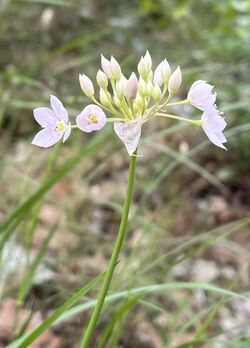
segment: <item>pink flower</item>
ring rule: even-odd
[[[68,119],[68,112],[64,107],[61,101],[55,96],[51,95],[50,102],[52,109],[45,107],[39,107],[33,110],[34,117],[38,123],[42,126],[43,129],[37,133],[32,142],[32,144],[37,146],[46,148],[51,146],[58,142],[62,137],[64,142],[67,140],[71,132],[70,123]]]
[[[90,104],[83,109],[81,113],[77,116],[76,121],[78,128],[83,131],[89,133],[93,131],[97,131],[101,129],[106,125],[107,119],[105,114],[100,107],[99,107],[94,104]]]
[[[227,142],[227,141],[223,133],[223,131],[225,128],[227,124],[224,119],[224,118],[220,116],[219,112],[214,106],[210,106],[206,109],[205,109],[201,119],[202,121],[202,127],[204,131],[212,143],[219,147],[220,147],[226,150],[226,148],[223,144]]]
[[[188,93],[187,98],[193,106],[194,106],[203,111],[204,111],[206,107],[210,105],[214,105],[216,98],[216,93],[212,93],[213,86],[202,80],[197,80],[199,81],[194,82],[191,87]]]
[[[141,130],[142,122],[140,119],[136,119],[128,122],[122,123],[124,122],[118,122],[114,123],[114,130],[117,135],[123,143],[124,143],[129,155],[131,156],[134,153],[138,146],[139,141],[141,134]]]

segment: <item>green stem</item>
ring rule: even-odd
[[[130,206],[131,205],[133,189],[135,173],[136,159],[137,158],[136,153],[130,157],[130,164],[128,178],[127,191],[124,203],[123,211],[120,225],[118,234],[112,254],[105,277],[98,296],[97,303],[93,312],[86,330],[81,341],[80,348],[88,348],[91,338],[93,334],[102,310],[107,293],[109,288],[113,273],[119,257],[122,248],[126,233],[126,229],[128,218]]]
[[[117,114],[117,113],[113,106],[111,105],[113,104],[110,104],[111,108],[109,108],[100,103],[94,96],[91,98],[94,103],[99,106],[103,109],[104,109],[109,112],[115,115]]]
[[[181,117],[175,115],[159,113],[154,116],[158,117],[157,116],[168,118],[175,119],[179,121],[183,121],[189,123],[190,123],[197,126],[202,126],[202,121],[200,120],[193,120]]]
[[[167,104],[169,105],[167,106],[172,106],[181,105],[190,104],[190,101],[187,99],[185,99],[185,100],[177,102]]]

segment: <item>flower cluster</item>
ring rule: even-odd
[[[142,125],[153,117],[165,117],[188,122],[202,128],[212,143],[222,148],[226,149],[224,145],[226,139],[223,133],[226,123],[215,105],[217,95],[212,91],[213,87],[205,81],[200,80],[193,83],[185,100],[176,102],[172,102],[180,87],[182,80],[182,74],[179,66],[172,73],[169,62],[165,59],[152,71],[152,60],[148,50],[145,55],[141,58],[137,66],[138,76],[133,72],[127,79],[123,74],[120,66],[114,57],[109,60],[102,56],[101,61],[102,70],[98,71],[96,76],[99,92],[99,98],[95,98],[95,88],[90,78],[84,74],[79,75],[80,86],[85,95],[93,102],[86,106],[76,118],[76,125],[71,125],[68,119],[68,114],[62,103],[53,95],[50,100],[52,109],[42,107],[34,109],[34,116],[36,120],[43,128],[35,137],[32,143],[37,146],[48,147],[53,145],[63,137],[63,143],[69,136],[72,128],[77,128],[86,133],[102,129],[108,121],[114,123],[114,131],[125,145],[129,155],[133,155],[137,148],[140,138]],[[193,120],[167,113],[168,106],[189,104],[201,110],[203,113],[200,120]]]

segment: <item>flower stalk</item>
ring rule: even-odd
[[[80,348],[88,348],[89,344],[95,329],[103,307],[105,300],[112,278],[125,238],[128,218],[132,198],[134,182],[135,175],[136,159],[136,151],[130,158],[130,164],[129,169],[127,189],[126,196],[124,202],[123,211],[118,234],[112,254],[105,277],[102,284],[98,297],[96,306],[92,314],[86,330],[81,341]]]
[[[154,116],[156,116],[168,118],[174,119],[179,121],[183,121],[191,124],[196,126],[200,126],[201,128],[202,124],[202,121],[200,120],[195,120],[189,119],[182,117],[170,114],[158,113]]]

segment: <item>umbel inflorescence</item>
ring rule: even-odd
[[[76,118],[76,125],[71,125],[67,111],[60,100],[54,96],[50,97],[51,108],[41,107],[34,109],[34,116],[36,120],[43,128],[33,139],[32,144],[46,148],[52,146],[62,138],[64,143],[68,138],[72,128],[77,128],[86,133],[101,130],[107,122],[114,123],[114,131],[125,145],[129,155],[133,155],[138,146],[142,127],[150,118],[163,117],[184,121],[203,128],[211,142],[220,147],[226,149],[223,144],[227,141],[223,133],[226,123],[215,105],[216,94],[212,92],[213,87],[205,81],[199,80],[193,83],[185,100],[176,102],[172,102],[180,87],[182,80],[182,74],[179,66],[173,73],[166,58],[152,71],[152,60],[148,51],[140,60],[137,67],[139,77],[133,72],[128,79],[123,74],[119,64],[114,57],[109,60],[102,56],[101,61],[102,70],[98,71],[96,77],[100,97],[96,99],[94,86],[90,78],[83,74],[79,75],[80,86],[85,94],[93,102],[84,108]],[[199,109],[203,112],[200,120],[194,120],[167,113],[168,106],[189,104]]]

